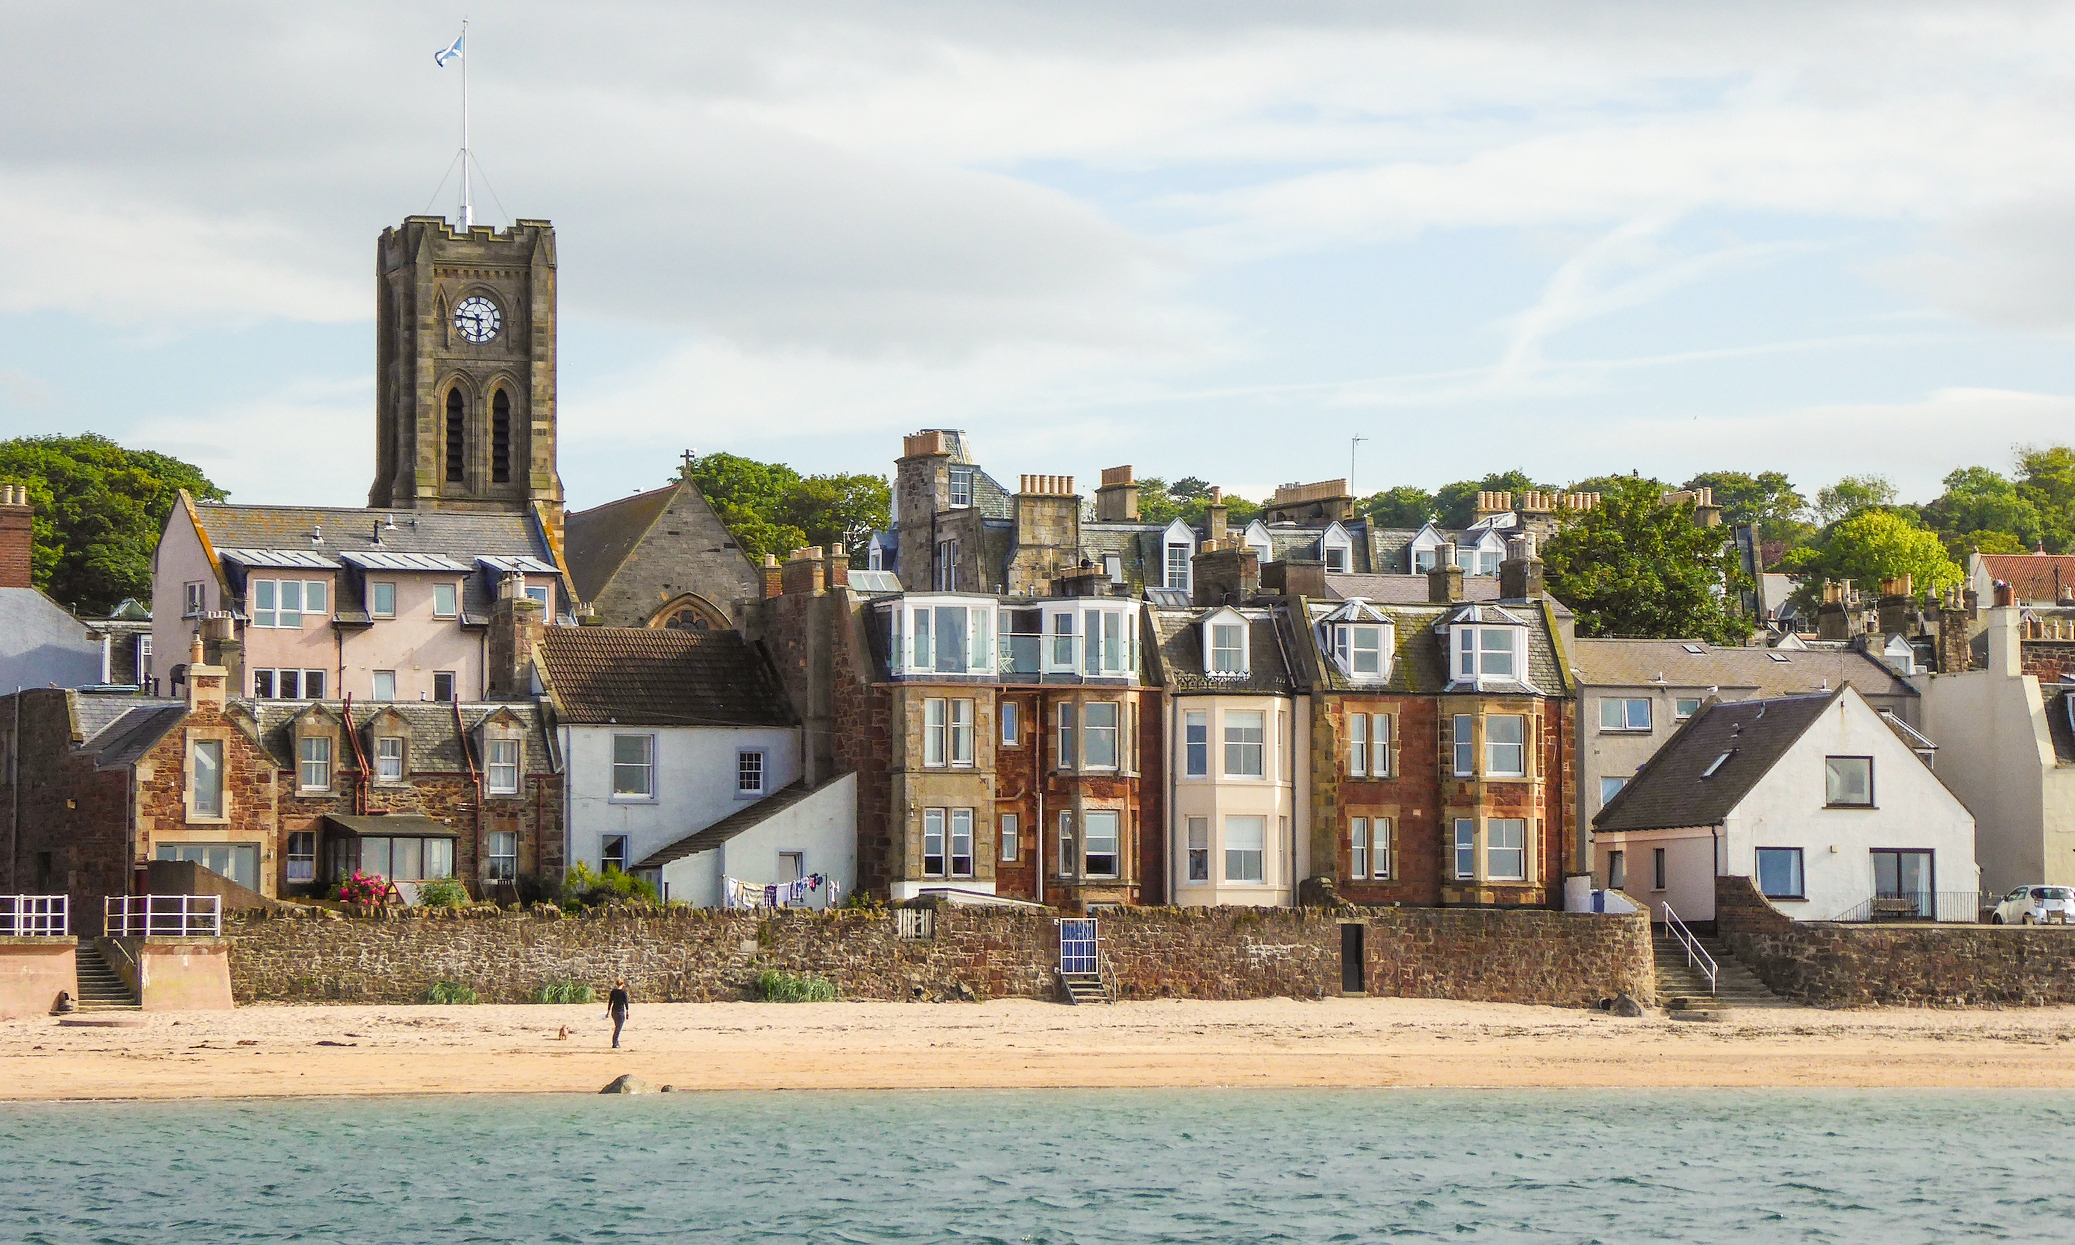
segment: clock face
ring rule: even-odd
[[[455,308],[454,320],[455,328],[465,340],[478,345],[496,338],[501,328],[501,313],[495,303],[483,296],[477,295],[462,300]]]

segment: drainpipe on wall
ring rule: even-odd
[[[1043,755],[1044,743],[1047,732],[1044,711],[1046,700],[1041,690],[1035,698],[1036,717],[1033,747],[1034,751],[1034,785],[1036,792],[1037,823],[1035,835],[1037,858],[1034,864],[1036,880],[1036,899],[1041,905],[1045,903],[1046,891],[1044,872],[1047,857],[1046,844],[1047,823],[1044,810],[1045,772]]]
[[[12,814],[10,835],[9,876],[9,888],[20,892],[18,848],[20,817],[19,812],[19,755],[22,747],[21,728],[21,704],[22,686],[18,684],[14,696],[14,725],[9,760],[9,775],[12,798]]]
[[[1167,763],[1164,767],[1167,788],[1163,795],[1166,803],[1168,836],[1165,854],[1166,892],[1165,901],[1168,906],[1177,906],[1178,879],[1176,875],[1174,845],[1176,841],[1176,807],[1178,787],[1175,777],[1179,771],[1180,759],[1175,752],[1179,732],[1174,731],[1175,715],[1180,711],[1170,689],[1164,687],[1161,694],[1164,710],[1164,717],[1170,753]]]

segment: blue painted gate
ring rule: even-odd
[[[1095,918],[1067,918],[1059,920],[1060,942],[1060,971],[1065,974],[1092,974],[1098,971],[1096,946],[1097,922]]]

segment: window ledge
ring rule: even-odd
[[[1777,902],[1808,902],[1806,895],[1763,895],[1768,901]]]
[[[1871,803],[1827,803],[1823,806],[1825,809],[1840,810],[1877,811],[1878,806]]]
[[[733,795],[737,801],[755,801],[764,798],[767,793],[763,791],[738,791]]]

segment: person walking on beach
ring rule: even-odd
[[[616,1049],[620,1046],[620,1035],[629,1013],[629,998],[625,977],[616,978],[608,999],[608,1015],[613,1023],[612,1047]]]

